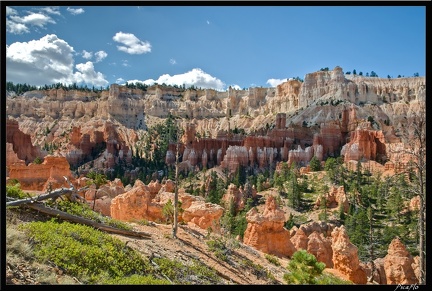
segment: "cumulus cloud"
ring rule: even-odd
[[[74,73],[72,78],[75,82],[80,83],[87,83],[89,79],[90,80],[92,81],[91,83],[96,86],[104,86],[108,85],[109,82],[105,80],[105,78],[103,74],[95,71],[94,66],[92,62],[87,62],[85,63],[81,63],[76,65],[76,69],[79,71]]]
[[[235,85],[231,85],[231,88],[237,90],[242,90],[242,89],[239,85],[233,84]]]
[[[14,9],[8,6],[6,8],[6,16],[15,15],[17,14],[17,11]]]
[[[220,91],[225,90],[225,84],[220,80],[206,73],[199,68],[195,68],[190,71],[182,74],[174,75],[165,74],[161,76],[156,80],[150,79],[144,81],[132,80],[128,81],[128,83],[134,83],[138,82],[143,83],[148,85],[152,85],[155,83],[161,84],[164,83],[168,85],[175,85],[182,86],[183,84],[187,87],[191,86],[204,88],[213,89]]]
[[[113,38],[113,40],[122,44],[117,46],[118,50],[125,52],[129,54],[142,54],[146,53],[151,52],[151,44],[148,42],[139,40],[134,34],[129,33],[117,32]]]
[[[170,64],[175,65],[176,64],[176,60],[171,58],[170,61],[169,59]]]
[[[54,6],[52,7],[45,7],[41,9],[41,11],[51,14],[57,15],[61,15],[60,10],[59,12],[59,8],[58,6]]]
[[[19,34],[28,33],[29,31],[29,30],[25,24],[19,23],[14,22],[8,19],[6,21],[6,26],[7,32],[9,32],[13,34]]]
[[[76,9],[68,7],[67,10],[69,12],[73,15],[77,15],[81,14],[85,12],[83,8],[78,8]]]
[[[6,79],[11,82],[18,83],[25,83],[38,86],[48,85],[60,82],[64,84],[78,83],[83,82],[87,84],[100,85],[104,85],[108,84],[101,73],[95,72],[92,62],[75,65],[78,72],[74,73],[74,61],[73,56],[75,51],[67,42],[59,38],[54,34],[49,34],[38,40],[32,40],[28,42],[16,42],[6,47]]]
[[[274,78],[267,80],[267,82],[265,82],[271,86],[271,87],[275,87],[280,84],[287,81],[286,77],[285,79],[272,79]]]
[[[28,15],[23,17],[12,15],[11,14],[10,18],[13,22],[17,23],[21,23],[25,25],[29,25],[36,26],[41,28],[45,27],[48,23],[52,23],[55,24],[56,22],[50,17],[46,15],[39,13],[32,13]]]
[[[108,54],[104,51],[99,51],[93,54],[93,52],[89,52],[85,50],[82,51],[82,56],[83,58],[88,60],[92,59],[93,55],[95,56],[95,61],[96,63],[101,61],[106,58]]]
[[[104,51],[99,51],[95,53],[95,62],[99,62],[106,58],[108,54]]]
[[[83,58],[87,59],[91,59],[93,55],[93,54],[92,52],[88,52],[85,50],[83,50],[82,55]]]
[[[56,23],[50,16],[45,14],[51,14],[60,15],[60,12],[58,11],[58,7],[46,7],[38,10],[40,12],[26,12],[29,14],[25,16],[20,16],[18,12],[14,9],[10,7],[6,7],[6,17],[7,15],[6,24],[6,28],[7,32],[14,34],[21,34],[30,32],[30,27],[40,28],[45,29],[46,25],[50,23],[54,24]]]
[[[14,34],[18,34],[29,33],[30,31],[29,27],[32,26],[38,28],[44,28],[49,23],[56,23],[51,17],[40,12],[29,12],[29,14],[25,16],[19,16],[17,10],[10,7],[6,7],[6,31]],[[56,14],[60,13],[56,9],[51,7],[45,8],[40,11],[47,13]]]

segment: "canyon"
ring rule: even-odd
[[[91,207],[107,216],[126,221],[141,219],[163,222],[162,209],[169,199],[173,201],[175,183],[169,179],[146,184],[138,179],[141,169],[133,164],[134,158],[148,157],[153,152],[144,150],[147,130],[174,115],[179,127],[184,130],[179,145],[179,171],[196,173],[205,169],[233,175],[241,166],[256,175],[270,169],[276,170],[281,162],[296,163],[304,174],[310,172],[309,163],[314,156],[322,163],[328,158],[341,156],[347,167],[353,166],[359,161],[375,172],[391,175],[402,171],[411,158],[400,150],[407,148],[413,118],[426,107],[426,77],[395,78],[396,79],[347,75],[339,66],[329,71],[318,71],[306,75],[304,81],[290,79],[274,88],[250,88],[244,91],[231,88],[224,92],[208,89],[188,89],[159,85],[150,86],[145,91],[112,84],[108,90],[99,92],[57,89],[30,91],[18,96],[11,92],[6,95],[6,180],[18,180],[23,190],[42,191],[67,186],[64,176],[77,188],[84,187],[89,179],[85,177],[91,170],[107,174],[119,167],[124,167],[124,175],[136,182],[125,186],[118,178],[98,188],[92,187],[81,194]],[[356,284],[366,284],[369,277],[379,284],[415,284],[418,277],[418,257],[411,257],[400,240],[396,239],[390,244],[387,257],[376,259],[374,268],[359,261],[356,247],[350,243],[344,227],[316,222],[288,230],[283,227],[288,214],[277,206],[270,195],[261,209],[254,208],[246,215],[248,223],[243,242],[260,251],[282,257],[290,257],[297,249],[305,249],[312,253],[322,262]],[[182,203],[182,222],[201,228],[222,232],[218,221],[225,210],[222,206],[205,202],[204,198],[191,195],[179,188],[179,199]],[[348,207],[343,188],[330,190],[327,202],[333,203],[333,208]],[[165,158],[166,167],[174,167],[176,162],[177,143],[169,143]],[[223,197],[242,197],[242,190],[231,185]],[[237,199],[237,208],[243,207],[241,199]]]

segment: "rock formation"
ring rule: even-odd
[[[390,285],[399,285],[397,284],[406,285],[415,284],[419,282],[415,274],[414,269],[415,261],[399,238],[394,238],[390,244],[388,250],[388,254],[384,258],[384,266],[386,277],[386,283]]]
[[[15,163],[8,166],[9,174],[9,179],[15,179],[19,181],[21,189],[26,190],[46,191],[48,189],[54,189],[63,187],[67,188],[71,187],[64,178],[65,175],[71,182],[74,178],[70,170],[70,165],[64,157],[58,157],[49,155],[44,157],[44,161],[40,164],[31,163],[27,166],[22,163]]]
[[[155,181],[146,185],[141,180],[136,180],[134,186],[129,190],[114,197],[111,201],[110,211],[112,218],[124,221],[147,220],[157,222],[167,222],[168,218],[164,216],[163,211],[164,206],[169,202],[174,204],[174,186],[172,181],[168,180],[162,185]],[[179,201],[181,204],[181,210],[178,219],[179,222],[192,223],[203,229],[207,229],[211,227],[215,232],[220,230],[219,220],[223,213],[224,208],[216,204],[206,203],[203,197],[186,194],[182,188],[179,192]]]
[[[348,211],[349,205],[347,197],[343,186],[335,187],[336,186],[331,186],[328,192],[323,194],[324,195],[323,197],[319,196],[317,199],[315,203],[315,209],[319,209],[324,201],[326,202],[326,207],[329,208],[337,208],[342,207],[343,210],[346,214]]]
[[[357,247],[350,242],[344,226],[342,225],[341,227],[337,227],[333,230],[331,235],[332,241],[333,258],[332,259],[334,267],[333,268],[337,270],[348,278],[348,279],[356,284],[366,284],[367,280],[366,273],[362,267],[360,266],[360,262],[358,256],[358,251]]]
[[[250,88],[246,90],[238,90],[231,88],[224,92],[207,89],[186,89],[160,85],[149,86],[146,91],[113,84],[108,90],[96,91],[86,91],[55,89],[31,91],[19,96],[11,92],[6,97],[7,117],[7,142],[12,143],[18,158],[28,164],[37,156],[42,157],[48,153],[66,157],[71,166],[78,167],[78,174],[86,174],[90,168],[89,161],[94,161],[93,167],[106,172],[121,164],[130,163],[133,157],[150,154],[142,151],[142,139],[148,127],[158,123],[170,113],[185,119],[180,123],[186,132],[186,138],[182,140],[181,155],[184,169],[211,168],[222,164],[232,172],[239,165],[247,165],[257,172],[280,161],[295,161],[306,167],[312,155],[322,160],[330,156],[338,156],[344,146],[345,158],[357,160],[361,157],[381,162],[399,160],[389,150],[394,142],[400,142],[398,136],[408,131],[404,125],[425,101],[425,77],[387,79],[344,74],[342,68],[336,67],[332,70],[315,72],[306,75],[304,82],[288,80],[274,88]],[[353,133],[359,125],[372,117],[374,121],[367,133]],[[167,165],[172,165],[175,160],[175,146],[170,145],[166,158]],[[244,129],[247,135],[232,134],[233,129]],[[23,136],[15,134],[18,123]]]
[[[251,246],[265,253],[281,257],[291,257],[296,250],[290,239],[290,232],[284,228],[285,218],[284,212],[278,207],[274,197],[270,196],[266,199],[266,204],[263,213],[258,213],[258,210],[254,207],[247,213],[246,217],[248,224],[244,234],[243,243]]]
[[[33,161],[36,157],[44,157],[40,152],[39,148],[32,145],[31,135],[26,134],[19,129],[19,124],[16,120],[10,119],[6,119],[6,143],[9,144],[7,153],[6,158],[6,166],[10,165],[21,160],[28,164]],[[12,151],[9,149],[12,145]]]

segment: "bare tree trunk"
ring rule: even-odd
[[[176,238],[177,236],[178,213],[178,182],[179,184],[178,177],[178,169],[179,149],[179,145],[178,136],[177,138],[176,149],[175,176],[175,186],[174,205],[174,213],[172,234],[173,238]]]
[[[425,105],[421,105],[418,113],[414,114],[411,124],[408,148],[401,151],[411,157],[411,161],[409,168],[414,170],[416,180],[411,190],[411,192],[419,197],[419,202],[418,227],[417,227],[419,238],[419,244],[418,248],[419,252],[419,264],[420,274],[419,283],[426,285],[426,232],[425,234],[426,228],[426,110]]]
[[[420,195],[420,200],[419,227],[419,231],[420,235],[419,240],[419,245],[420,253],[419,260],[420,274],[420,278],[419,283],[422,284],[426,285],[426,255],[425,234],[425,226],[426,214],[425,212],[426,210],[424,198]]]

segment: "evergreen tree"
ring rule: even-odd
[[[320,171],[321,169],[321,163],[315,155],[314,155],[310,161],[309,164],[311,172],[312,171]]]
[[[316,257],[312,254],[302,249],[294,253],[287,267],[290,273],[284,274],[283,279],[289,284],[296,284],[300,285],[305,284],[309,284],[311,285],[318,284],[317,277],[320,276],[325,268],[325,264],[317,261]]]

